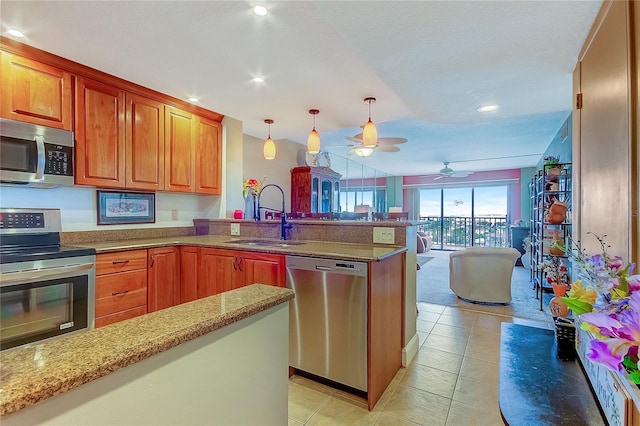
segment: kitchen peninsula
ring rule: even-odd
[[[26,424],[212,424],[284,424],[287,420],[287,377],[288,301],[293,298],[293,292],[286,289],[256,284],[149,314],[101,328],[29,346],[5,351],[0,354],[2,366],[2,391],[0,395],[0,410],[3,425]]]
[[[115,236],[111,234],[107,241],[88,243],[82,235],[69,235],[65,241],[70,244],[88,246],[96,249],[99,269],[101,256],[134,253],[141,251],[149,253],[148,263],[150,271],[162,262],[161,257],[153,258],[156,252],[174,253],[178,260],[173,262],[181,271],[179,289],[168,293],[182,296],[205,297],[212,291],[221,292],[256,281],[277,286],[285,287],[284,261],[286,256],[304,256],[316,258],[367,262],[369,280],[368,287],[369,308],[367,322],[369,341],[369,373],[368,402],[371,410],[401,365],[406,365],[412,354],[407,353],[416,342],[415,323],[415,309],[404,306],[415,306],[415,259],[415,248],[405,241],[415,242],[415,233],[413,239],[405,239],[405,233],[415,229],[410,222],[392,222],[395,244],[372,244],[372,223],[357,222],[293,221],[292,240],[278,240],[279,224],[275,221],[256,222],[240,220],[217,219],[213,220],[196,220],[196,233],[206,235],[183,235],[142,238],[141,233],[128,232],[134,239],[112,241]],[[166,288],[166,283],[170,281],[169,274],[149,272],[149,312],[155,309],[151,301],[164,299],[153,295],[160,283]],[[239,236],[229,236],[230,224],[238,224],[241,229]],[[102,240],[96,234],[87,236],[96,241]],[[376,227],[384,226],[385,222],[375,222]],[[196,274],[197,285],[190,284]],[[153,276],[163,276],[162,280],[152,279]],[[310,238],[324,238],[321,242]]]

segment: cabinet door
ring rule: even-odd
[[[197,280],[198,256],[199,252],[197,247],[180,247],[180,303],[184,303],[198,299]]]
[[[192,192],[196,189],[194,183],[195,177],[195,157],[194,153],[195,145],[195,127],[193,115],[173,107],[165,106],[165,189],[169,191],[186,192]]]
[[[126,93],[126,187],[131,189],[154,190],[164,190],[164,104],[141,96]]]
[[[230,290],[234,288],[234,280],[238,279],[236,257],[236,252],[229,250],[225,250],[202,248],[200,251],[198,273],[198,298],[206,297],[226,291]]]
[[[214,194],[221,194],[221,172],[222,168],[221,145],[221,124],[202,118],[198,118],[196,122],[197,126],[196,191],[197,193]]]
[[[240,257],[239,267],[240,271],[243,275],[243,285],[247,285],[257,283],[285,287],[285,257],[281,255],[268,254],[251,252],[238,252],[237,256]]]
[[[72,130],[72,85],[71,74],[62,70],[31,60],[7,53],[2,51],[2,65],[1,80],[2,96],[0,96],[0,110],[2,117],[61,129]]]
[[[170,307],[178,304],[180,299],[178,249],[174,247],[148,249],[148,296],[147,307],[149,313],[158,310]]]
[[[75,183],[104,187],[125,188],[125,119],[124,92],[111,86],[83,78],[78,78],[76,82],[76,118],[75,122],[76,142],[76,160]]]

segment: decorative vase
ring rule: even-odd
[[[561,297],[556,296],[551,299],[549,306],[550,312],[553,318],[560,317],[567,318],[569,310],[567,305],[562,301]]]
[[[255,194],[249,194],[245,199],[244,218],[249,219],[258,220],[257,202],[257,198]]]
[[[552,166],[545,166],[547,176],[549,181],[554,181],[558,179],[562,172],[562,168],[551,165]]]
[[[521,257],[521,261],[524,268],[528,270],[532,269],[531,268],[531,253],[529,252],[525,252]]]
[[[545,217],[546,221],[551,224],[561,224],[565,221],[567,210],[567,204],[556,200],[549,208],[549,210]]]
[[[562,284],[552,283],[553,292],[556,297],[563,297],[568,289],[568,284]]]

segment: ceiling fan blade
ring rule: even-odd
[[[400,148],[393,144],[389,145],[378,145],[375,149],[376,151],[385,152],[396,152],[400,151]]]
[[[363,139],[363,137],[362,133],[360,133],[352,137],[350,136],[345,136],[346,139],[357,143],[362,143]]]
[[[385,137],[381,137],[383,138],[378,138],[378,143],[381,144],[395,144],[393,145],[405,143],[409,140],[405,138]]]
[[[436,177],[432,180],[438,180],[443,178],[447,176],[445,175],[441,175]]]

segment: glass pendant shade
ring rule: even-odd
[[[263,154],[265,159],[270,160],[274,159],[276,154],[276,147],[274,142],[269,136],[265,141],[263,148]]]
[[[310,133],[308,137],[307,144],[307,149],[308,153],[313,154],[318,154],[320,150],[320,138],[318,133],[314,128]]]
[[[367,157],[371,155],[373,153],[374,149],[373,148],[361,147],[357,147],[359,148],[354,148],[354,153],[359,156],[362,157]]]
[[[364,127],[363,132],[363,146],[366,148],[375,148],[377,145],[377,130],[373,122],[372,122],[370,118]]]
[[[263,155],[265,159],[270,160],[275,159],[276,153],[276,147],[274,142],[271,138],[270,133],[270,126],[274,121],[271,119],[265,119],[264,122],[269,125],[268,137],[265,141],[263,147]]]
[[[307,144],[307,149],[308,153],[313,154],[318,154],[320,150],[320,138],[318,133],[315,128],[315,117],[320,111],[316,109],[310,109],[309,114],[313,115],[314,119],[313,124],[313,128],[308,137]]]

